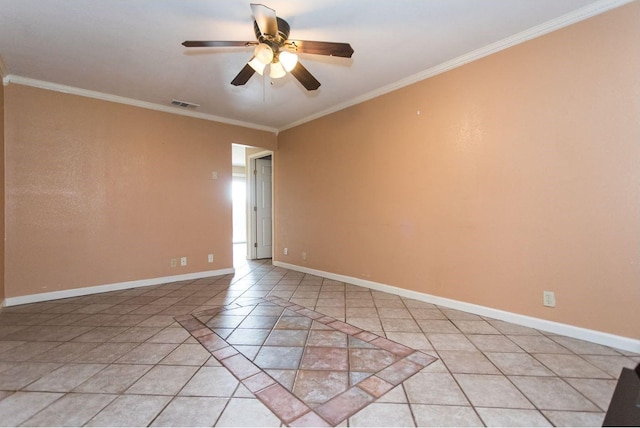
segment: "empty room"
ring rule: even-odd
[[[603,426],[638,420],[638,406],[625,407],[624,385],[640,383],[640,272],[640,0],[352,0],[313,2],[277,0],[262,4],[229,0],[0,0],[0,215],[0,426]]]

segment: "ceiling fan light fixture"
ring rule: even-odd
[[[277,16],[275,10],[261,4],[251,3],[251,9],[254,17],[253,25],[256,41],[199,41],[187,40],[181,44],[185,47],[254,47],[254,57],[247,63],[243,67],[230,83],[235,86],[245,85],[254,74],[264,75],[266,66],[269,65],[269,74],[272,79],[277,79],[283,77],[289,72],[306,90],[311,91],[317,90],[322,84],[298,61],[297,53],[351,58],[354,52],[350,44],[346,43],[302,40],[289,40],[290,26],[285,20]]]
[[[280,62],[273,62],[270,67],[270,77],[274,79],[281,78],[285,76],[286,74],[285,68],[283,66]]]
[[[261,63],[265,65],[271,63],[274,57],[274,53],[270,46],[264,43],[261,43],[256,46],[254,53],[255,58]]]
[[[279,55],[279,61],[287,72],[290,72],[296,65],[298,60],[298,56],[294,53],[286,51],[281,51]]]
[[[257,57],[253,57],[248,63],[248,65],[260,75],[263,75],[266,65],[260,61],[259,61]]]

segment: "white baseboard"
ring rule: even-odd
[[[197,279],[213,276],[219,276],[236,273],[234,268],[226,268],[226,269],[198,272],[171,276],[131,281],[88,287],[79,288],[56,291],[7,298],[2,302],[6,306],[12,306],[46,301],[87,295],[155,285],[173,282]]]
[[[532,328],[552,333],[566,336],[640,354],[640,340],[556,322],[469,303],[422,293],[393,286],[357,278],[309,268],[273,260],[273,265],[284,268],[364,287],[397,295],[445,307],[459,310]]]

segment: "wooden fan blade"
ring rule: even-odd
[[[275,37],[278,33],[278,27],[276,14],[275,10],[269,8],[261,4],[256,4],[252,3],[251,7],[256,24],[257,23],[258,27],[263,35],[269,35]]]
[[[291,70],[291,74],[309,91],[318,89],[321,85],[319,81],[299,62],[297,62],[296,66]]]
[[[317,41],[289,40],[286,44],[293,46],[298,53],[304,53],[351,58],[354,51],[350,44],[346,43],[327,42]]]
[[[243,47],[252,46],[257,44],[256,42],[240,41],[186,41],[181,44],[186,47]]]
[[[255,70],[247,63],[234,79],[232,80],[231,84],[235,86],[240,86],[246,84],[251,77],[252,77],[255,72]]]

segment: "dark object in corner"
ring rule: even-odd
[[[638,364],[634,370],[627,368],[623,368],[604,420],[602,426],[640,426],[640,364]]]

